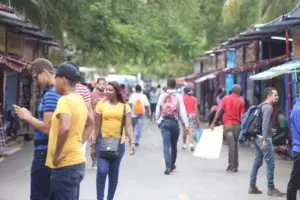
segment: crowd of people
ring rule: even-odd
[[[188,135],[193,134],[198,122],[197,101],[192,95],[191,89],[186,88],[184,98],[175,92],[176,82],[173,78],[168,81],[166,89],[152,88],[148,96],[144,94],[140,85],[135,85],[135,93],[116,82],[108,82],[103,78],[99,78],[95,87],[92,91],[81,82],[79,67],[73,62],[64,62],[56,70],[49,60],[42,58],[38,58],[31,65],[29,70],[32,77],[42,92],[38,108],[38,117],[22,106],[13,105],[15,112],[19,119],[33,126],[35,130],[34,137],[34,149],[31,170],[30,200],[79,200],[80,184],[84,177],[86,161],[86,149],[90,148],[90,153],[92,160],[92,167],[97,170],[96,183],[98,200],[103,200],[107,177],[109,178],[107,200],[113,200],[117,188],[120,165],[125,152],[125,142],[128,141],[132,156],[140,144],[145,117],[153,121],[156,117],[163,139],[163,150],[166,166],[164,174],[168,175],[176,169],[177,145],[180,132],[179,125],[179,117],[183,120],[185,126],[183,139],[185,148],[185,143]],[[190,149],[194,150],[192,135],[190,140]]]
[[[286,126],[283,113],[279,112],[278,117],[278,127],[274,127],[273,120],[273,116],[274,112],[273,108],[278,102],[279,97],[276,88],[269,87],[265,89],[262,95],[264,100],[257,105],[250,107],[245,114],[245,105],[244,101],[241,97],[242,91],[240,85],[234,85],[229,95],[225,95],[224,91],[219,93],[217,105],[212,108],[212,114],[210,118],[210,126],[213,130],[216,125],[224,124],[224,135],[227,141],[228,147],[228,167],[225,171],[236,173],[239,165],[238,158],[238,148],[239,138],[250,135],[254,143],[254,159],[252,169],[250,175],[249,187],[248,194],[262,194],[262,191],[258,189],[256,183],[258,172],[262,165],[264,159],[267,166],[267,184],[268,188],[267,195],[279,197],[286,195],[287,200],[296,200],[298,191],[300,188],[300,160],[300,136],[299,119],[300,114],[299,105],[299,101],[294,105],[290,117],[291,121],[293,146],[292,151],[292,155],[294,162],[290,180],[287,186],[287,193],[282,192],[275,187],[274,175],[275,171],[275,162],[274,143],[277,143],[277,135],[284,135],[284,144],[288,140]],[[284,132],[278,134],[274,128],[277,128]],[[300,99],[300,85],[298,85],[298,93]],[[223,114],[222,118],[219,117]]]
[[[38,58],[31,64],[30,71],[32,77],[37,83],[42,92],[42,96],[38,108],[38,116],[34,116],[30,111],[25,108],[14,105],[17,117],[35,128],[34,141],[34,150],[31,171],[31,185],[30,200],[74,200],[79,199],[80,185],[85,173],[86,149],[90,147],[90,153],[92,160],[92,167],[97,170],[96,182],[97,200],[104,200],[107,176],[109,178],[107,200],[113,200],[118,184],[119,170],[125,151],[125,141],[129,143],[132,156],[141,144],[144,122],[146,117],[151,121],[156,120],[162,136],[165,165],[164,174],[168,175],[176,169],[177,148],[180,132],[180,124],[183,124],[183,149],[187,148],[194,152],[194,134],[200,123],[197,100],[193,94],[193,89],[189,87],[184,88],[184,96],[177,93],[175,79],[168,79],[166,89],[152,88],[148,95],[144,94],[141,85],[136,85],[133,91],[115,82],[108,82],[103,78],[98,79],[95,87],[92,92],[80,82],[80,72],[78,67],[75,63],[69,62],[62,63],[58,69],[54,68],[51,62],[43,58]],[[264,101],[256,107],[258,112],[254,127],[254,148],[255,156],[249,182],[248,194],[262,194],[256,184],[257,175],[264,159],[267,165],[268,196],[281,196],[286,195],[275,187],[274,180],[275,165],[274,148],[272,141],[273,129],[273,107],[278,101],[278,94],[276,88],[267,88],[264,92]],[[243,116],[255,116],[246,113],[244,101],[241,97],[242,91],[240,85],[233,85],[230,95],[225,95],[224,89],[220,92],[216,101],[217,105],[211,110],[213,114],[210,120],[210,126],[213,130],[216,125],[223,124],[225,137],[229,147],[227,172],[237,173],[239,165],[238,156],[238,144],[243,122]],[[294,164],[288,188],[287,195],[287,200],[295,200],[297,192],[300,188],[299,180],[300,174],[300,130],[298,126],[299,114],[299,101],[294,106],[291,116],[294,146],[293,150]]]

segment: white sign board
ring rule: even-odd
[[[217,159],[219,158],[222,147],[223,139],[223,126],[219,126],[219,127],[214,128],[213,132],[211,129],[204,129],[201,136],[199,143],[197,145],[196,149],[194,153],[194,156],[209,159]]]

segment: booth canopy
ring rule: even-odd
[[[216,77],[216,73],[214,72],[209,74],[208,74],[201,77],[194,82],[199,83],[200,83],[206,80],[212,79]]]
[[[283,74],[290,73],[298,72],[298,71],[300,68],[300,61],[298,60],[294,60],[289,62],[288,62],[281,65],[277,66],[265,71],[254,75],[249,77],[251,78],[249,79],[253,80],[266,80],[271,79],[275,77],[279,76]]]

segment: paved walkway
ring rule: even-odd
[[[194,157],[190,151],[179,149],[178,155],[177,170],[168,177],[163,174],[164,168],[161,137],[158,128],[153,124],[147,122],[140,146],[136,155],[132,156],[127,152],[122,163],[119,184],[116,195],[116,200],[151,200],[155,199],[160,200],[218,200],[222,199],[229,200],[262,200],[273,199],[266,196],[265,192],[267,188],[266,185],[265,166],[262,167],[258,179],[258,185],[265,193],[257,196],[252,196],[247,194],[250,170],[252,165],[253,154],[251,149],[247,148],[240,148],[240,172],[233,174],[226,173],[225,170],[227,162],[227,146],[223,148],[220,159],[216,160],[207,160]],[[32,153],[32,143],[27,143],[22,150],[0,162],[0,200],[24,200],[29,199],[29,176]],[[86,175],[81,185],[81,200],[96,200],[96,188],[95,183],[96,171],[91,168],[91,164],[87,163]],[[287,181],[288,181],[292,163],[288,161],[279,160],[276,161],[276,186],[282,190],[286,190]]]

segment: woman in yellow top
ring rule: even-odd
[[[132,153],[132,155],[135,151],[135,143],[133,139],[133,130],[131,120],[131,110],[130,106],[125,104],[123,97],[120,90],[119,84],[115,82],[110,82],[106,85],[105,92],[107,102],[99,102],[95,109],[95,127],[94,125],[95,134],[100,132],[100,136],[97,145],[97,176],[96,180],[97,184],[97,200],[104,200],[104,192],[107,174],[109,178],[109,184],[107,200],[113,200],[115,192],[117,187],[119,171],[120,164],[123,156],[125,152],[125,135],[123,134],[120,142],[119,149],[119,157],[113,160],[109,160],[101,158],[100,146],[102,137],[113,137],[120,138],[121,134],[121,127],[125,105],[125,123],[124,121],[125,129],[125,133],[127,134]],[[98,135],[92,135],[92,142],[95,142]]]

